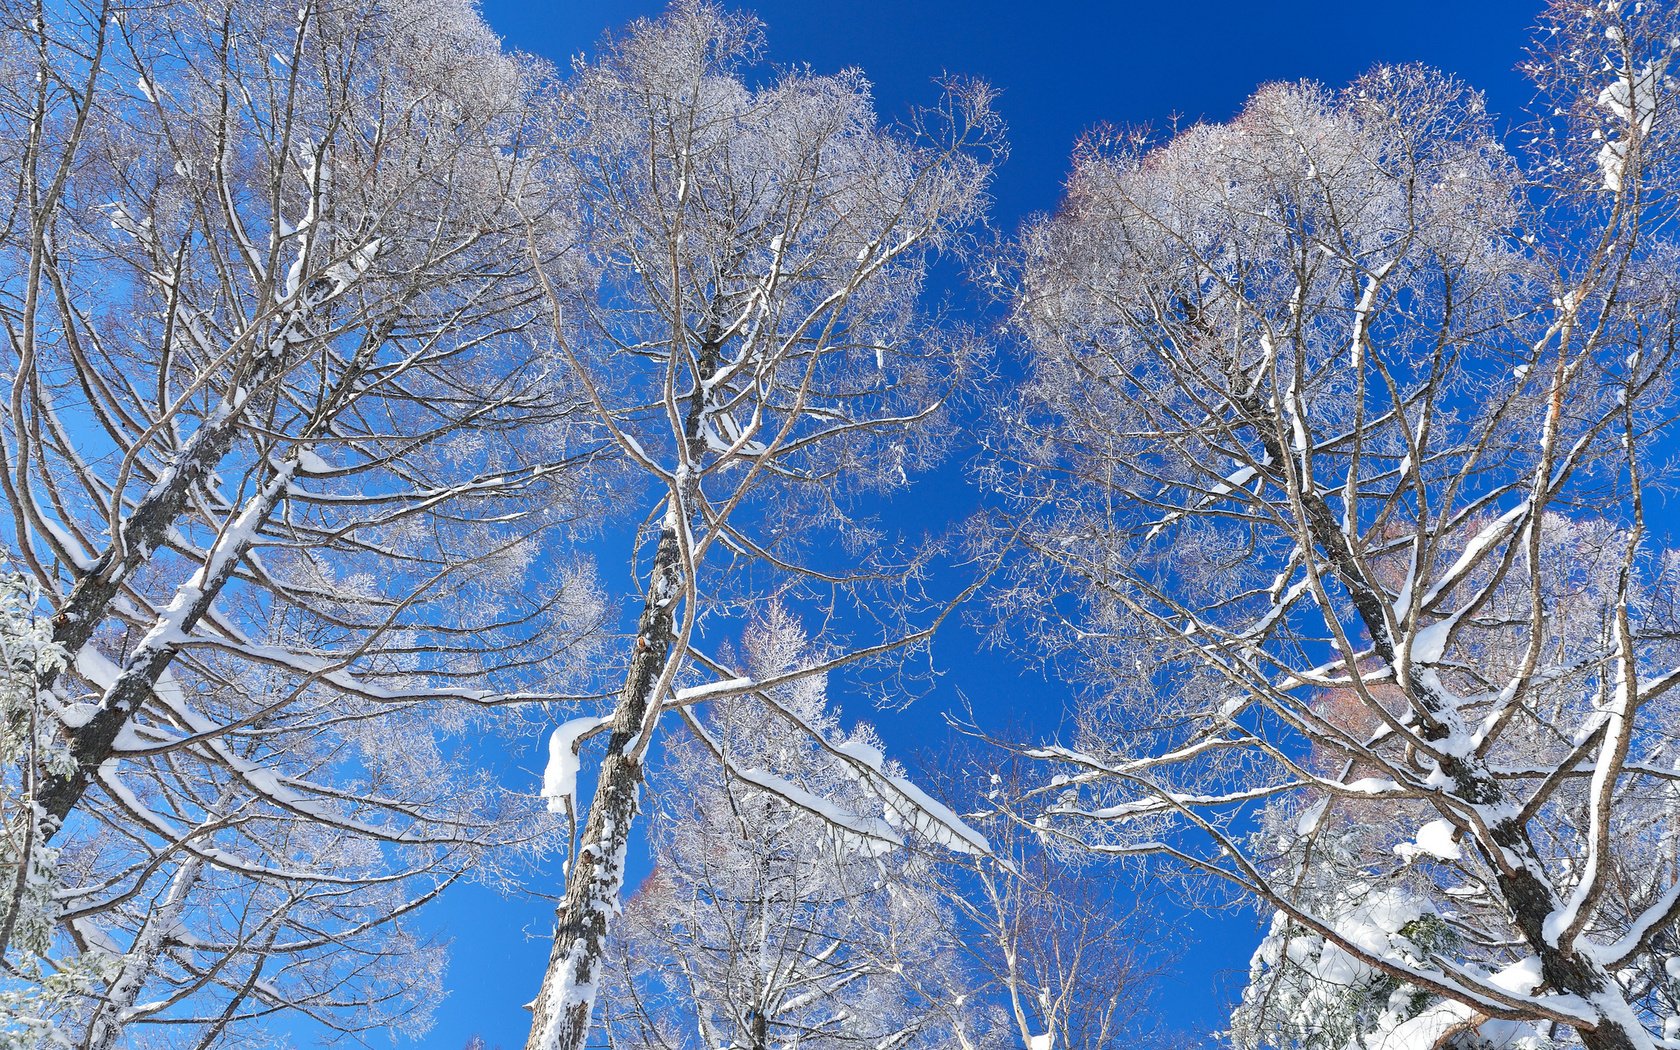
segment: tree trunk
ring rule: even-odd
[[[34,799],[43,815],[41,831],[44,840],[51,841],[70,812],[81,802],[98,768],[113,755],[118,736],[140,705],[151,694],[178,651],[182,640],[206,614],[257,536],[257,525],[268,519],[285,496],[298,463],[295,456],[248,502],[207,554],[205,564],[176,592],[176,596],[124,664],[120,676],[106,688],[94,715],[68,733],[73,766],[69,770],[44,774]]]
[[[158,481],[143,495],[129,515],[118,524],[111,543],[79,577],[53,619],[53,638],[72,662],[105,617],[124,580],[167,542],[168,532],[184,511],[192,489],[206,480],[228,454],[255,397],[271,385],[297,356],[297,348],[311,341],[310,318],[325,309],[350,286],[350,280],[318,278],[297,303],[286,310],[271,340],[253,354],[248,366],[235,376],[229,390],[243,389],[244,393],[230,393],[174,455]],[[44,690],[51,687],[58,672],[54,670],[41,673],[38,684]]]
[[[1650,1050],[1652,1044],[1619,986],[1599,962],[1574,947],[1555,947],[1546,937],[1545,924],[1560,904],[1549,886],[1534,873],[1544,870],[1522,821],[1508,819],[1489,828],[1496,845],[1519,862],[1509,866],[1490,859],[1503,898],[1524,938],[1539,958],[1544,982],[1553,989],[1578,996],[1600,1010],[1600,1025],[1578,1033],[1587,1050]],[[1396,679],[1416,711],[1424,716],[1419,732],[1427,740],[1445,739],[1447,728],[1439,719],[1451,707],[1426,682],[1400,672],[1397,648],[1382,611],[1386,603],[1367,578],[1330,508],[1317,490],[1301,491],[1297,504],[1306,533],[1328,558],[1338,579],[1347,590],[1380,658],[1396,670]],[[1439,758],[1439,768],[1451,779],[1453,794],[1475,805],[1497,806],[1504,797],[1502,785],[1475,758],[1447,753]],[[1255,397],[1233,399],[1254,425],[1272,462],[1275,483],[1289,487],[1282,466],[1288,453],[1279,434],[1283,422]],[[1601,1005],[1607,999],[1622,1005],[1633,1026],[1609,1016]]]
[[[1575,947],[1552,947],[1546,935],[1546,921],[1559,905],[1549,888],[1534,873],[1539,863],[1522,822],[1508,819],[1490,828],[1495,841],[1523,862],[1507,874],[1500,865],[1493,865],[1501,893],[1525,939],[1539,957],[1545,984],[1558,991],[1573,994],[1598,1009],[1601,1020],[1595,1028],[1578,1030],[1579,1037],[1587,1050],[1651,1050],[1652,1042],[1643,1027],[1632,1027],[1612,1016],[1603,1007],[1605,1000],[1623,1004],[1622,1015],[1631,1020],[1637,1018],[1624,993],[1600,963]]]
[[[680,529],[687,529],[686,508],[698,492],[698,478],[685,467],[679,470],[679,490],[672,491],[656,549],[647,594],[639,617],[630,666],[612,718],[610,736],[578,851],[566,874],[566,891],[556,912],[556,931],[541,989],[532,1004],[533,1020],[526,1050],[581,1050],[587,1038],[610,921],[620,908],[624,861],[644,773],[637,752],[651,704],[664,702],[653,694],[675,642],[675,612],[682,581]],[[714,332],[700,343],[695,359],[694,386],[686,396],[683,435],[690,463],[698,461],[704,450],[703,431],[708,398],[707,382],[716,371],[721,342]]]
[[[70,660],[85,646],[106,615],[125,578],[167,542],[167,534],[185,508],[191,490],[211,473],[231,448],[237,432],[238,412],[228,411],[205,422],[181,448],[158,482],[142,497],[131,514],[120,524],[117,537],[76,581],[52,622],[54,642],[61,646]],[[56,668],[42,671],[38,685],[48,690],[58,676]]]
[[[35,799],[44,812],[43,835],[50,841],[83,797],[98,767],[110,758],[121,730],[173,661],[182,638],[202,619],[256,538],[256,531],[285,497],[299,462],[295,454],[242,510],[207,554],[205,564],[190,578],[128,659],[118,680],[107,687],[94,716],[68,732],[73,769],[44,777]],[[183,445],[159,480],[121,524],[116,539],[77,581],[53,621],[53,636],[71,664],[105,617],[125,578],[167,541],[168,532],[184,511],[193,487],[204,482],[231,450],[253,393],[226,401]],[[307,317],[327,305],[348,286],[342,283],[312,290],[279,327],[278,333],[241,382],[258,391],[279,377],[299,346],[309,341]],[[360,372],[359,365],[349,369],[323,404],[335,403],[351,388]],[[383,340],[386,329],[371,329],[357,351],[357,361]],[[38,675],[38,689],[49,690],[59,673],[55,667]]]
[[[556,911],[556,931],[542,987],[533,1005],[533,1022],[526,1050],[580,1050],[587,1039],[608,929],[620,903],[626,852],[644,772],[635,753],[651,704],[658,700],[652,692],[663,671],[674,640],[674,608],[680,582],[677,509],[673,506],[662,530],[656,550],[651,583],[638,624],[631,664],[612,719],[610,735],[580,846],[567,874],[567,891]]]

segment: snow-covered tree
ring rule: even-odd
[[[940,1047],[958,1045],[973,998],[935,850],[887,819],[895,813],[842,755],[881,747],[866,725],[844,733],[828,707],[823,680],[811,678],[775,689],[778,708],[745,696],[726,699],[685,720],[688,734],[672,736],[652,775],[647,823],[653,872],[629,900],[609,958],[602,1017],[610,1046],[766,1050],[773,1048]],[[803,637],[791,620],[773,610],[774,618],[749,635],[745,668],[762,677],[790,669],[786,657],[803,655]]]
[[[1081,1047],[1090,1050],[1156,1045],[1155,995],[1173,957],[1174,939],[1158,917],[1160,897],[1144,880],[1118,880],[1110,869],[1065,849],[1011,807],[1036,782],[1036,762],[993,746],[982,750],[958,747],[938,753],[926,777],[959,805],[965,821],[986,837],[990,851],[950,858],[944,881],[947,900],[958,921],[955,936],[975,976],[969,996],[978,1011],[971,1044],[1034,1050]]]
[[[552,268],[568,236],[531,187],[526,137],[548,126],[538,67],[508,54],[465,0],[311,0],[283,7],[244,0],[152,4],[10,3],[0,10],[1,303],[7,399],[0,421],[4,546],[39,588],[59,660],[37,665],[37,714],[62,759],[16,771],[38,836],[56,855],[60,938],[123,961],[77,1008],[83,1046],[141,1045],[143,1023],[210,1042],[289,1008],[349,1031],[424,1023],[440,954],[403,926],[412,910],[471,867],[504,829],[502,797],[442,735],[465,729],[472,709],[524,687],[527,669],[550,671],[592,605],[581,571],[526,572],[550,528],[578,509],[566,499],[571,462],[590,453],[568,431],[566,383],[525,333],[544,312],[532,254]]]
[[[1276,917],[1237,1020],[1244,1044],[1410,1047],[1544,1039],[1608,1050],[1680,1045],[1670,961],[1680,896],[1674,787],[1679,563],[1652,536],[1647,495],[1665,476],[1680,311],[1672,231],[1680,13],[1672,4],[1590,3],[1554,2],[1530,65],[1546,103],[1538,134],[1507,150],[1475,93],[1432,69],[1383,67],[1338,93],[1308,83],[1264,87],[1232,123],[1192,127],[1157,145],[1141,136],[1095,141],[1079,151],[1062,210],[1025,230],[1016,319],[1033,352],[1030,385],[1001,415],[999,486],[1013,493],[1029,558],[1000,601],[1086,689],[1078,735],[1038,754],[1073,768],[1043,791],[1046,829],[1106,853],[1154,852],[1240,888]]]
[[[881,128],[862,74],[771,73],[756,65],[762,45],[756,22],[705,3],[685,2],[607,42],[595,62],[579,65],[567,84],[559,154],[547,174],[557,199],[575,202],[584,277],[550,287],[558,348],[627,472],[615,499],[640,524],[632,568],[642,611],[630,637],[615,708],[594,726],[607,734],[596,785],[557,919],[557,933],[528,1045],[536,1050],[576,1050],[588,1032],[608,926],[617,909],[645,754],[667,709],[772,686],[744,678],[704,645],[708,631],[733,633],[727,620],[772,598],[823,600],[835,614],[819,663],[786,672],[794,678],[924,640],[936,616],[906,617],[896,599],[918,584],[919,562],[906,558],[851,506],[852,495],[896,487],[938,451],[938,424],[947,399],[964,381],[965,347],[928,321],[918,303],[932,253],[950,248],[980,215],[997,143],[989,90],[957,85],[905,128]],[[553,787],[568,796],[581,722],[556,735]],[[920,805],[913,791],[879,770],[870,775],[905,806]],[[878,634],[843,644],[838,626],[848,620]],[[860,751],[848,758],[860,770],[879,764]]]

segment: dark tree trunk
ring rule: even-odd
[[[623,860],[637,810],[644,769],[634,753],[649,719],[650,706],[664,701],[653,694],[675,642],[674,618],[683,579],[678,529],[687,529],[686,507],[698,492],[697,477],[688,476],[686,491],[673,491],[656,548],[650,582],[638,622],[629,670],[612,718],[608,743],[577,855],[567,873],[567,890],[556,912],[556,932],[542,986],[532,1005],[533,1021],[526,1050],[581,1050],[587,1039],[611,916],[618,910],[624,875]],[[697,348],[694,388],[685,396],[684,437],[691,462],[698,462],[706,448],[702,436],[706,406],[706,381],[715,373],[721,343],[710,337]]]
[[[72,658],[84,647],[106,615],[124,580],[167,541],[167,533],[183,513],[192,488],[207,478],[231,448],[238,429],[237,412],[207,422],[184,444],[170,465],[165,480],[146,493],[119,528],[119,536],[76,581],[53,621],[53,640]],[[39,676],[40,687],[50,688],[58,672],[48,669]]]
[[[1622,1000],[1623,994],[1603,965],[1571,945],[1556,946],[1546,938],[1546,921],[1560,905],[1550,887],[1534,873],[1543,869],[1521,819],[1507,819],[1490,828],[1494,842],[1517,862],[1513,864],[1489,857],[1501,894],[1527,944],[1539,959],[1546,986],[1596,1004],[1606,995]],[[1451,705],[1427,682],[1399,672],[1397,642],[1391,637],[1384,612],[1387,602],[1366,577],[1334,514],[1319,492],[1307,489],[1298,494],[1304,532],[1326,556],[1349,595],[1379,657],[1396,670],[1396,681],[1407,693],[1413,709],[1422,714],[1419,734],[1431,742],[1445,739],[1450,731],[1441,720]],[[1453,794],[1474,805],[1495,806],[1503,800],[1503,787],[1475,757],[1448,753],[1438,758],[1440,769],[1451,781]],[[1233,397],[1233,401],[1254,427],[1270,459],[1273,484],[1289,488],[1283,465],[1290,454],[1280,436],[1281,423],[1257,397]],[[1597,1027],[1578,1032],[1587,1050],[1632,1050],[1650,1045],[1646,1035],[1605,1017]]]

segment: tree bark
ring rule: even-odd
[[[230,450],[238,429],[238,412],[232,411],[206,422],[193,434],[167,468],[165,478],[147,492],[120,526],[118,536],[77,580],[52,622],[54,642],[61,646],[70,660],[86,645],[99,623],[103,621],[125,578],[167,542],[167,533],[184,510],[192,488],[204,480]],[[40,688],[49,689],[57,677],[57,669],[47,669],[39,675]]]
[[[698,492],[698,476],[685,465],[677,471],[678,487],[671,492],[636,633],[629,670],[612,717],[609,739],[581,841],[567,874],[567,889],[556,912],[556,931],[542,985],[532,1005],[533,1019],[526,1050],[581,1050],[587,1040],[610,920],[619,910],[624,877],[624,858],[637,809],[643,771],[638,752],[651,705],[664,702],[653,694],[675,644],[675,612],[683,580],[681,530],[687,529],[686,509]],[[711,332],[695,353],[694,385],[687,394],[682,432],[687,464],[697,463],[702,454],[708,380],[715,374],[722,342]]]
[[[309,318],[329,305],[350,286],[349,279],[319,277],[298,302],[286,311],[271,341],[253,354],[244,374],[236,376],[229,388],[249,391],[237,400],[232,392],[179,449],[160,478],[118,525],[113,541],[76,580],[68,596],[53,617],[53,638],[72,663],[107,614],[125,579],[167,543],[168,533],[183,513],[193,488],[203,483],[231,451],[253,399],[281,376],[294,358],[297,347],[311,341]],[[45,691],[56,681],[57,669],[41,672],[37,684]]]
[[[250,391],[243,401],[226,401],[183,445],[161,478],[121,523],[114,541],[77,581],[53,620],[53,635],[71,664],[105,617],[125,578],[167,542],[168,533],[184,512],[194,486],[202,484],[230,453],[253,397],[283,374],[299,346],[311,341],[308,317],[325,308],[348,287],[348,281],[318,278],[299,304],[292,308],[263,353],[258,354],[239,383]],[[226,547],[213,546],[203,567],[176,593],[173,617],[165,613],[126,661],[118,680],[107,687],[92,718],[67,733],[74,766],[70,771],[45,775],[35,797],[43,812],[42,833],[49,842],[83,798],[97,768],[112,756],[118,735],[173,661],[183,638],[206,614],[256,538],[254,525],[268,519],[284,497],[299,461],[294,457],[246,504],[231,525]],[[351,388],[360,369],[352,367],[322,404],[335,404]],[[371,330],[356,353],[358,360],[384,339],[384,329]],[[52,667],[38,675],[38,689],[49,690],[60,670]]]
[[[624,877],[624,859],[643,777],[642,765],[635,752],[674,640],[674,605],[680,582],[678,528],[682,527],[674,506],[662,529],[654,560],[652,579],[638,623],[631,664],[612,719],[609,739],[581,842],[567,875],[567,890],[556,912],[556,932],[542,986],[532,1008],[534,1016],[526,1050],[580,1050],[587,1038],[610,920],[618,908]]]
[[[125,1026],[127,1012],[133,1009],[146,979],[163,950],[166,940],[174,933],[188,896],[202,869],[203,861],[195,857],[188,860],[175,875],[163,900],[146,916],[134,941],[121,963],[118,975],[108,987],[104,999],[96,1008],[82,1050],[114,1050]]]

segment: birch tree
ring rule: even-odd
[[[611,917],[618,907],[644,757],[667,707],[764,689],[706,651],[708,626],[771,596],[818,599],[880,633],[845,646],[825,631],[825,661],[788,672],[790,678],[924,640],[933,618],[903,624],[891,596],[915,585],[919,562],[895,559],[894,549],[849,502],[855,494],[893,489],[938,452],[942,408],[965,379],[964,347],[932,326],[917,306],[928,261],[979,219],[999,134],[985,88],[953,84],[935,107],[899,129],[879,126],[862,74],[769,73],[755,65],[761,46],[757,23],[706,4],[681,2],[656,21],[637,23],[574,73],[566,88],[566,129],[550,180],[556,195],[576,202],[586,273],[576,297],[552,287],[558,353],[585,389],[593,413],[630,473],[620,504],[641,521],[632,568],[642,611],[627,641],[624,681],[611,714],[596,724],[607,740],[558,917],[554,951],[534,1009],[530,1048],[581,1047],[588,1030]],[[582,729],[564,726],[552,750],[567,763]],[[889,775],[872,774],[908,810],[920,804]]]
[[[1680,891],[1674,857],[1675,560],[1653,528],[1653,487],[1663,482],[1680,307],[1671,240],[1678,15],[1673,5],[1553,2],[1529,65],[1545,101],[1536,134],[1507,149],[1474,92],[1432,69],[1383,67],[1338,93],[1308,83],[1264,87],[1230,124],[1190,128],[1160,144],[1125,135],[1082,147],[1060,211],[1025,230],[1016,319],[1033,352],[1030,387],[1001,417],[1000,445],[1019,469],[1002,469],[1031,556],[1001,604],[1046,640],[1086,693],[1078,735],[1037,752],[1066,766],[1066,781],[1043,787],[1046,827],[1104,854],[1156,853],[1237,887],[1277,917],[1255,976],[1293,967],[1265,1030],[1265,987],[1245,1001],[1246,1041],[1288,1045],[1423,1047],[1546,1038],[1602,1050],[1676,1045],[1670,954]],[[1310,1039],[1288,1025],[1339,1016],[1344,1030]]]

